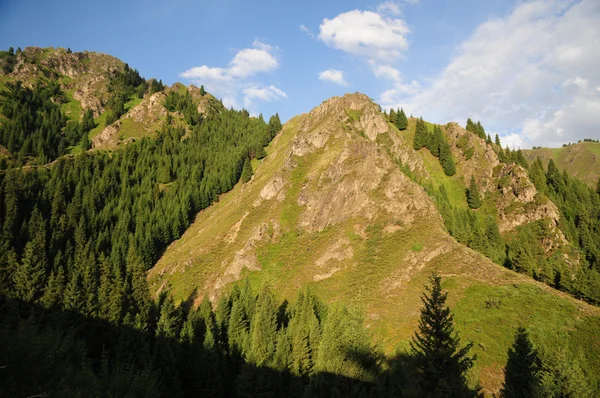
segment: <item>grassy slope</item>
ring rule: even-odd
[[[581,142],[571,146],[559,148],[544,148],[532,150],[524,150],[523,152],[528,161],[533,161],[538,155],[542,158],[545,164],[552,158],[561,171],[566,168],[567,172],[572,176],[579,178],[590,185],[594,187],[600,176],[600,143],[586,142]]]
[[[506,349],[510,345],[515,328],[521,325],[529,326],[538,344],[555,346],[565,339],[574,351],[582,350],[592,366],[600,366],[600,347],[591,345],[591,339],[600,327],[600,311],[493,263],[450,238],[437,223],[419,223],[413,228],[388,233],[384,231],[385,220],[366,221],[357,215],[355,219],[330,226],[320,232],[308,233],[296,225],[303,208],[296,203],[301,186],[308,183],[307,175],[325,167],[341,146],[332,143],[326,150],[300,158],[285,189],[286,197],[281,203],[273,200],[254,209],[253,203],[261,189],[281,167],[285,153],[291,144],[301,118],[295,118],[285,125],[284,130],[267,149],[268,157],[257,167],[254,179],[244,186],[239,184],[230,192],[221,196],[220,201],[199,214],[196,220],[182,238],[171,245],[149,276],[151,288],[155,291],[165,283],[170,284],[174,295],[181,299],[189,297],[197,287],[196,295],[201,296],[218,280],[215,275],[226,275],[226,265],[235,251],[242,249],[255,228],[274,216],[281,226],[282,234],[278,241],[259,243],[256,250],[261,272],[242,271],[241,276],[248,275],[253,285],[271,284],[281,300],[293,300],[299,287],[308,286],[328,302],[340,301],[361,308],[377,342],[388,353],[406,346],[416,326],[421,304],[419,297],[428,274],[434,269],[440,270],[445,279],[444,286],[450,291],[450,300],[463,341],[475,341],[474,351],[478,356],[474,377],[478,377],[487,392],[498,391],[506,358]],[[446,185],[457,203],[464,201],[464,185],[460,177],[446,178],[438,162],[425,150],[421,151],[428,172]],[[315,264],[325,251],[342,237],[347,237],[354,254],[351,259],[331,260],[323,270]],[[234,243],[226,243],[224,238],[231,235],[239,220],[243,220]],[[313,276],[325,274],[339,268],[331,277],[316,281]],[[358,224],[366,226],[364,234],[354,228]],[[395,134],[413,134],[414,124],[411,130]]]

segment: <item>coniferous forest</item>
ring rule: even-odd
[[[296,297],[281,300],[268,284],[255,291],[247,278],[236,283],[213,302],[200,289],[181,303],[173,298],[168,287],[152,297],[145,275],[172,242],[180,238],[199,211],[218,201],[220,195],[253,179],[252,163],[267,156],[265,148],[283,128],[277,113],[266,120],[230,108],[202,115],[189,92],[165,92],[166,120],[155,134],[131,142],[112,151],[89,151],[88,135],[98,124],[89,108],[76,117],[66,116],[61,107],[67,98],[57,82],[41,80],[31,87],[8,81],[0,94],[0,143],[18,160],[0,170],[0,397],[72,396],[77,397],[283,397],[481,397],[481,387],[471,373],[478,360],[471,350],[477,342],[461,341],[440,275],[433,272],[423,290],[419,322],[408,347],[388,356],[373,342],[362,313],[341,303],[327,304],[308,288],[300,289]],[[523,165],[537,189],[556,203],[562,216],[559,227],[581,258],[581,267],[566,269],[553,258],[543,258],[537,243],[544,226],[538,223],[518,230],[513,237],[501,237],[496,220],[484,213],[485,199],[473,177],[464,195],[469,209],[453,208],[444,187],[426,189],[435,200],[450,235],[501,264],[597,305],[600,301],[600,192],[559,171],[551,160],[546,169],[538,158],[531,166],[518,151],[503,150],[497,138],[496,150],[503,162]],[[539,348],[525,327],[517,328],[505,368],[501,397],[593,397],[600,385],[583,358],[564,351],[549,353]],[[165,90],[162,82],[147,81],[126,64],[123,70],[111,72],[104,124],[109,126],[126,113],[125,102]],[[429,132],[423,119],[417,119],[413,149],[429,149],[449,178],[457,173],[450,146],[439,125]],[[391,110],[388,120],[401,131],[408,130],[408,121],[403,109]],[[466,129],[492,145],[480,122],[469,121]],[[4,52],[6,72],[14,66],[14,51]],[[69,157],[69,148],[79,145],[82,153]]]

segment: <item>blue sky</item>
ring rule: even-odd
[[[261,112],[266,116],[278,111],[284,120],[309,110],[331,96],[358,91],[363,92],[385,107],[403,106],[408,112],[438,123],[453,121],[464,123],[467,117],[478,118],[491,133],[498,132],[510,146],[557,145],[586,137],[600,137],[600,127],[600,2],[596,0],[545,0],[517,1],[497,0],[452,2],[423,0],[377,1],[190,1],[62,1],[0,0],[0,47],[52,46],[109,53],[137,68],[145,78],[156,77],[168,84],[176,82],[202,84],[230,105],[247,108],[254,114]]]

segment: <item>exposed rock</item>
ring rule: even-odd
[[[104,128],[101,133],[92,138],[92,148],[97,149],[113,147],[117,145],[119,140],[118,134],[121,123],[120,121],[116,121],[116,122]]]
[[[460,168],[465,184],[468,185],[473,176],[476,180],[482,193],[492,191],[496,189],[492,174],[493,168],[500,164],[498,157],[491,146],[487,145],[484,140],[472,133],[464,129],[454,122],[446,124],[445,128],[454,160]],[[472,157],[467,160],[462,149],[458,147],[458,142],[461,138],[467,141],[466,147],[470,147],[474,149]]]
[[[281,202],[285,199],[285,191],[282,190],[285,184],[285,180],[282,172],[280,171],[264,186],[260,193],[259,197],[254,202],[253,206],[255,207],[259,206],[263,202],[261,201],[270,200],[274,198]]]
[[[146,97],[136,106],[124,115],[124,118],[130,118],[135,121],[144,125],[144,127],[148,129],[161,119],[159,118],[166,116],[167,112],[163,104],[164,104],[165,94],[161,92],[158,92]]]
[[[340,261],[350,259],[354,256],[354,252],[352,247],[350,244],[350,240],[346,237],[342,237],[336,241],[333,245],[329,246],[327,249],[315,263],[317,267],[323,267],[327,265],[330,261],[334,260]]]

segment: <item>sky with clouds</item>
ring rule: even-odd
[[[466,0],[453,2],[428,0],[366,1],[345,0],[292,2],[223,0],[218,2],[185,0],[146,0],[87,2],[69,0],[49,2],[38,0],[0,0],[0,47],[51,46],[69,47],[76,51],[87,50],[105,52],[116,56],[138,69],[143,76],[161,78],[167,85],[178,81],[200,85],[221,98],[226,105],[268,115],[278,112],[284,120],[309,110],[331,96],[358,91],[365,93],[385,108],[402,107],[409,113],[439,124],[454,121],[464,124],[468,117],[481,121],[489,132],[499,133],[504,143],[514,147],[556,146],[588,137],[600,138],[600,0]]]

